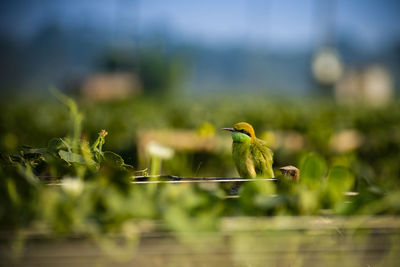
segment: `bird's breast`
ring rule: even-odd
[[[252,157],[250,153],[250,147],[248,144],[238,143],[233,143],[232,150],[233,157],[237,170],[241,177],[248,178],[252,178],[256,176],[256,174],[254,164]]]

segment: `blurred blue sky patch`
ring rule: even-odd
[[[16,0],[0,2],[0,53],[5,62],[0,79],[2,87],[23,87],[27,84],[37,87],[44,87],[48,84],[63,84],[68,80],[96,71],[97,63],[108,49],[122,48],[137,52],[137,48],[158,42],[162,51],[172,57],[182,53],[191,64],[187,69],[184,87],[204,88],[269,88],[293,92],[306,92],[312,85],[310,70],[312,56],[319,47],[329,45],[337,48],[345,64],[353,68],[372,63],[386,64],[395,73],[400,72],[400,1],[396,0],[302,0],[246,0],[223,1],[143,0],[33,0],[29,1]]]

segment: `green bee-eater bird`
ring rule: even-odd
[[[233,128],[223,128],[223,129],[231,132],[233,141],[232,146],[232,154],[237,170],[241,177],[246,178],[254,178],[259,177],[270,178],[274,178],[274,174],[272,166],[273,162],[273,153],[267,146],[266,142],[256,137],[253,127],[249,124],[245,122],[241,122],[234,125]]]

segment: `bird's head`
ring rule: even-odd
[[[223,130],[231,131],[232,133],[232,137],[233,141],[240,142],[248,141],[253,138],[255,138],[255,133],[253,127],[249,124],[245,122],[239,122],[234,125],[233,128],[223,128]]]

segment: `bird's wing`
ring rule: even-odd
[[[251,147],[253,158],[253,160],[255,168],[257,175],[262,176],[269,178],[273,178],[274,176],[273,167],[272,169],[273,161],[273,154],[272,150],[268,148],[266,142],[263,141],[259,139],[257,140],[255,140],[255,141]]]

